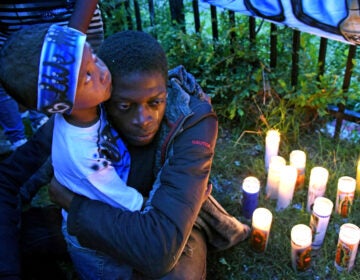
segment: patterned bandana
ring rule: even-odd
[[[86,35],[75,29],[54,24],[50,26],[43,43],[40,60],[38,83],[38,94],[37,109],[46,113],[70,113],[75,99],[79,72],[81,64],[84,46],[86,39]]]

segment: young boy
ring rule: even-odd
[[[138,191],[126,185],[130,167],[130,156],[122,140],[108,124],[101,103],[109,99],[111,91],[111,76],[107,67],[92,51],[89,45],[85,42],[86,36],[82,33],[71,28],[57,25],[43,25],[31,26],[15,33],[6,43],[0,53],[0,80],[11,94],[21,103],[33,108],[37,99],[37,109],[49,113],[54,113],[54,127],[52,147],[52,160],[55,178],[62,184],[78,194],[107,203],[113,206],[132,211],[140,210],[143,204],[143,198]],[[68,234],[66,227],[67,213],[63,209],[63,231],[74,264],[78,271],[87,270],[92,270],[94,276],[98,273],[103,273],[104,278],[113,277],[118,273],[122,280],[131,277],[131,268],[97,252],[101,257],[95,256],[92,250],[81,247],[75,237]],[[22,58],[23,53],[27,62],[21,67],[12,61]],[[107,267],[104,271],[100,271],[104,256],[107,260]]]

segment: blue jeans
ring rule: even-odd
[[[0,83],[0,124],[8,140],[12,143],[22,139],[26,138],[24,125],[22,121],[21,114],[20,114],[17,102],[8,95],[5,90]]]
[[[35,128],[39,123],[40,125],[40,123],[43,118],[48,118],[46,117],[48,116],[43,113],[39,112],[35,110],[29,110],[29,116],[28,116],[30,121]]]
[[[62,231],[65,239],[67,243],[68,251],[72,260],[74,266],[77,272],[80,279],[86,280],[105,279],[103,280],[112,279],[119,279],[123,280],[132,279],[132,268],[124,263],[119,262],[113,258],[98,251],[83,247],[79,243],[76,237],[68,234],[67,227],[65,222],[63,222]]]

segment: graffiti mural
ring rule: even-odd
[[[234,11],[246,15],[264,19],[276,24],[280,24],[305,32],[319,36],[352,44],[360,44],[360,9],[359,0],[202,0],[202,2],[210,4],[214,6]]]

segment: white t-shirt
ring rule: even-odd
[[[63,185],[67,187],[74,192],[92,199],[101,201],[120,208],[127,209],[131,211],[140,210],[143,203],[143,196],[135,189],[126,185],[127,178],[128,174],[119,174],[110,160],[106,157],[105,153],[100,152],[102,145],[98,145],[107,140],[107,136],[103,133],[107,128],[107,122],[103,113],[99,121],[88,127],[78,127],[68,123],[64,118],[62,114],[56,114],[55,118],[52,147],[52,160],[55,178]],[[130,166],[130,162],[124,159],[121,163],[127,165],[123,170],[129,170]],[[128,151],[120,150],[120,158]],[[67,215],[66,211],[63,211],[63,216],[66,221]]]

